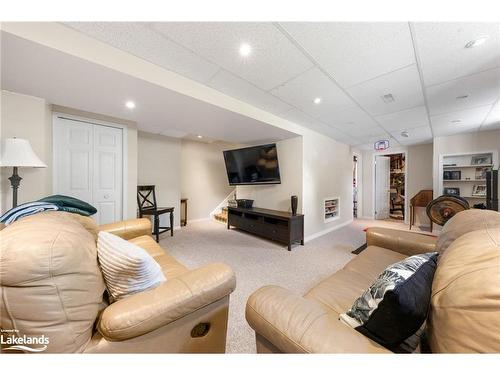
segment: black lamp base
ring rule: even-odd
[[[17,205],[17,192],[19,185],[20,187],[20,182],[22,179],[18,174],[18,167],[13,167],[13,173],[11,177],[9,177],[13,191],[13,204],[12,208],[16,207]]]

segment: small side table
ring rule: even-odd
[[[180,225],[182,226],[186,226],[187,224],[187,203],[188,199],[186,198],[182,198],[181,201],[181,216]],[[184,215],[182,215],[182,206],[184,203]]]

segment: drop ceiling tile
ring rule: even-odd
[[[236,22],[162,22],[151,24],[154,29],[196,53],[217,64],[234,74],[241,77],[267,91],[292,78],[313,66],[310,60],[300,51],[271,23],[262,22],[256,23]],[[239,53],[239,48],[242,43],[250,44],[252,50],[249,56],[243,58]]]
[[[318,118],[324,117],[333,111],[337,111],[347,107],[352,107],[356,105],[331,79],[317,68],[313,68],[303,73],[291,80],[270,91],[284,101],[293,105],[311,116]],[[318,104],[313,103],[315,98],[321,98],[321,102]]]
[[[389,146],[392,147],[396,147],[401,145],[393,138],[388,134],[383,134],[378,136],[372,136],[360,137],[356,138],[359,140],[359,144],[370,144],[371,146],[371,150],[375,149],[374,148],[374,143],[381,140],[389,140]]]
[[[378,127],[377,122],[363,110],[357,106],[347,108],[339,109],[329,109],[320,119],[327,124],[341,129],[347,126],[355,125],[359,127],[369,128]]]
[[[427,94],[429,110],[432,115],[450,112],[483,105],[491,104],[497,100],[500,96],[500,68],[495,69],[436,85],[427,88]],[[467,95],[466,99],[458,97]]]
[[[346,124],[341,127],[336,127],[340,130],[344,132],[353,137],[366,137],[383,136],[387,136],[387,133],[382,128],[378,126],[372,127],[368,127],[364,126],[354,123],[350,124]]]
[[[313,118],[302,111],[298,109],[294,108],[289,111],[285,113],[282,117],[297,124],[311,129],[316,128],[321,128],[329,126]]]
[[[280,24],[318,63],[324,69],[335,78],[342,87],[349,87],[372,78],[415,63],[415,57],[408,23],[360,22],[331,22],[327,23],[311,22],[292,22]]]
[[[372,143],[368,143],[360,144],[359,143],[355,145],[355,147],[357,150],[368,151],[373,151],[374,149],[374,145]]]
[[[424,101],[422,91],[419,75],[416,66],[412,66],[381,76],[352,87],[347,90],[350,95],[366,110],[372,115],[376,116],[396,112],[415,107],[424,105]],[[384,95],[393,95],[394,101],[386,103],[383,99]]]
[[[293,108],[291,106],[272,95],[256,87],[242,79],[224,70],[220,70],[210,81],[207,85],[228,95],[248,103],[262,109],[277,115],[281,115]]]
[[[474,131],[478,130],[481,124],[484,120],[492,106],[490,105],[445,114],[433,116],[431,116],[431,123],[434,136],[444,136]],[[456,120],[460,120],[460,122],[455,123]]]
[[[217,72],[218,66],[202,58],[185,48],[165,38],[156,32],[152,30],[144,23],[132,22],[70,22],[65,25],[110,45],[143,59],[184,76],[200,82],[205,82]]]
[[[401,131],[392,131],[391,134],[397,141],[403,145],[408,145],[420,143],[427,141],[432,141],[432,134],[430,126],[426,126],[420,127],[407,130],[409,136],[404,138],[401,134]]]
[[[355,137],[352,137],[341,131],[333,127],[327,127],[327,129],[323,134],[328,136],[342,143],[350,145],[355,145],[356,141]]]
[[[343,143],[352,144],[356,141],[354,139],[344,132],[334,127],[329,126],[315,119],[303,112],[298,109],[294,108],[282,116],[282,117],[290,121],[302,126],[318,132],[322,134],[333,138]]]
[[[375,119],[380,123],[382,127],[388,131],[401,131],[401,130],[417,128],[425,125],[429,126],[429,122],[425,105],[417,107],[406,110],[375,117]]]
[[[500,129],[500,99],[494,106],[488,115],[485,121],[481,127],[480,130],[491,130]]]
[[[465,23],[436,22],[430,23],[413,23],[418,53],[420,58],[425,85],[431,85],[500,66],[500,23],[487,23],[483,22]],[[484,35],[489,35],[487,41],[482,45],[471,48],[464,48],[467,43]]]

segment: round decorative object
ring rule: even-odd
[[[428,216],[432,222],[442,226],[452,217],[457,213],[461,211],[469,209],[469,205],[467,201],[463,198],[459,196],[449,195],[443,195],[433,200],[427,205],[426,210]]]

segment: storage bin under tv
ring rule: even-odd
[[[228,207],[228,215],[227,226],[228,230],[232,226],[238,229],[275,241],[286,244],[290,252],[292,244],[298,242],[304,246],[304,216],[301,214],[293,215],[289,212],[266,209],[254,207],[252,208]]]

